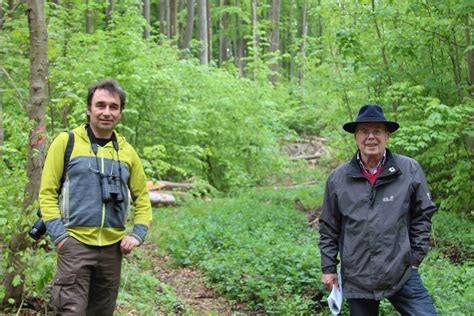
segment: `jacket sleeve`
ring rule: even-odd
[[[60,186],[60,182],[63,174],[64,162],[64,153],[67,145],[68,137],[68,133],[61,133],[52,143],[48,151],[48,152],[42,174],[39,198],[40,207],[43,219],[47,228],[47,232],[54,243],[56,245],[63,239],[69,235],[62,221],[60,211],[58,204],[58,191]]]
[[[411,201],[410,236],[410,241],[412,253],[413,265],[415,266],[419,266],[428,252],[430,239],[431,219],[434,213],[437,209],[431,198],[431,195],[424,174],[420,165],[415,160],[414,165],[414,177],[412,197]]]
[[[339,250],[339,239],[341,223],[340,213],[338,207],[337,200],[337,196],[331,181],[331,175],[326,184],[321,216],[319,222],[319,228],[320,238],[319,247],[321,255],[321,267],[323,273],[336,273],[338,261],[337,257]]]
[[[146,179],[143,167],[140,158],[133,148],[132,149],[133,157],[131,174],[130,179],[130,187],[131,195],[135,205],[134,224],[132,235],[140,242],[140,244],[144,242],[149,227],[152,219],[152,209],[148,190],[146,184]]]

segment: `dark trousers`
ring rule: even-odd
[[[122,255],[120,249],[120,243],[102,247],[85,245],[72,237],[69,237],[60,248],[58,252],[57,270],[53,285],[52,296],[52,302],[57,314],[62,315],[112,315],[114,311],[120,283],[121,263]]]
[[[395,295],[387,298],[395,308],[401,315],[425,316],[432,315],[438,315],[436,311],[432,300],[427,290],[423,285],[419,274],[416,269],[412,269],[411,277]],[[377,316],[379,312],[379,307],[380,301],[368,299],[347,299],[348,302],[351,316]]]

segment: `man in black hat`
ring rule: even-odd
[[[351,315],[378,315],[380,301],[386,297],[402,315],[437,315],[433,302],[422,282],[417,270],[428,250],[432,215],[437,209],[432,200],[424,174],[418,162],[411,158],[391,153],[386,147],[390,135],[400,127],[398,123],[386,120],[382,108],[377,105],[366,105],[361,108],[355,121],[344,124],[343,129],[354,134],[358,150],[352,160],[340,166],[333,171],[327,180],[320,224],[320,241],[319,246],[321,253],[322,281],[328,288],[341,286],[344,298],[348,301]],[[338,255],[341,261],[341,278],[343,284],[339,284],[337,271]]]

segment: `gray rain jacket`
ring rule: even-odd
[[[373,187],[360,170],[356,157],[335,169],[327,179],[323,206],[319,224],[322,273],[336,273],[338,261],[337,257],[340,252],[343,296],[347,298],[375,299],[380,300],[396,293],[410,277],[412,265],[418,266],[428,252],[432,215],[437,209],[432,201],[424,174],[418,162],[408,157],[393,154],[387,149],[387,160]]]

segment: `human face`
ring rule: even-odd
[[[362,160],[366,163],[370,161],[379,161],[382,157],[385,151],[386,147],[389,137],[389,133],[384,123],[362,123],[357,126],[355,134],[355,139],[358,147],[360,151]]]
[[[90,119],[90,126],[96,137],[106,139],[111,137],[114,129],[121,117],[121,106],[120,99],[118,94],[112,94],[108,91],[103,89],[99,89],[95,91],[91,101],[91,105],[87,110],[87,114]]]

